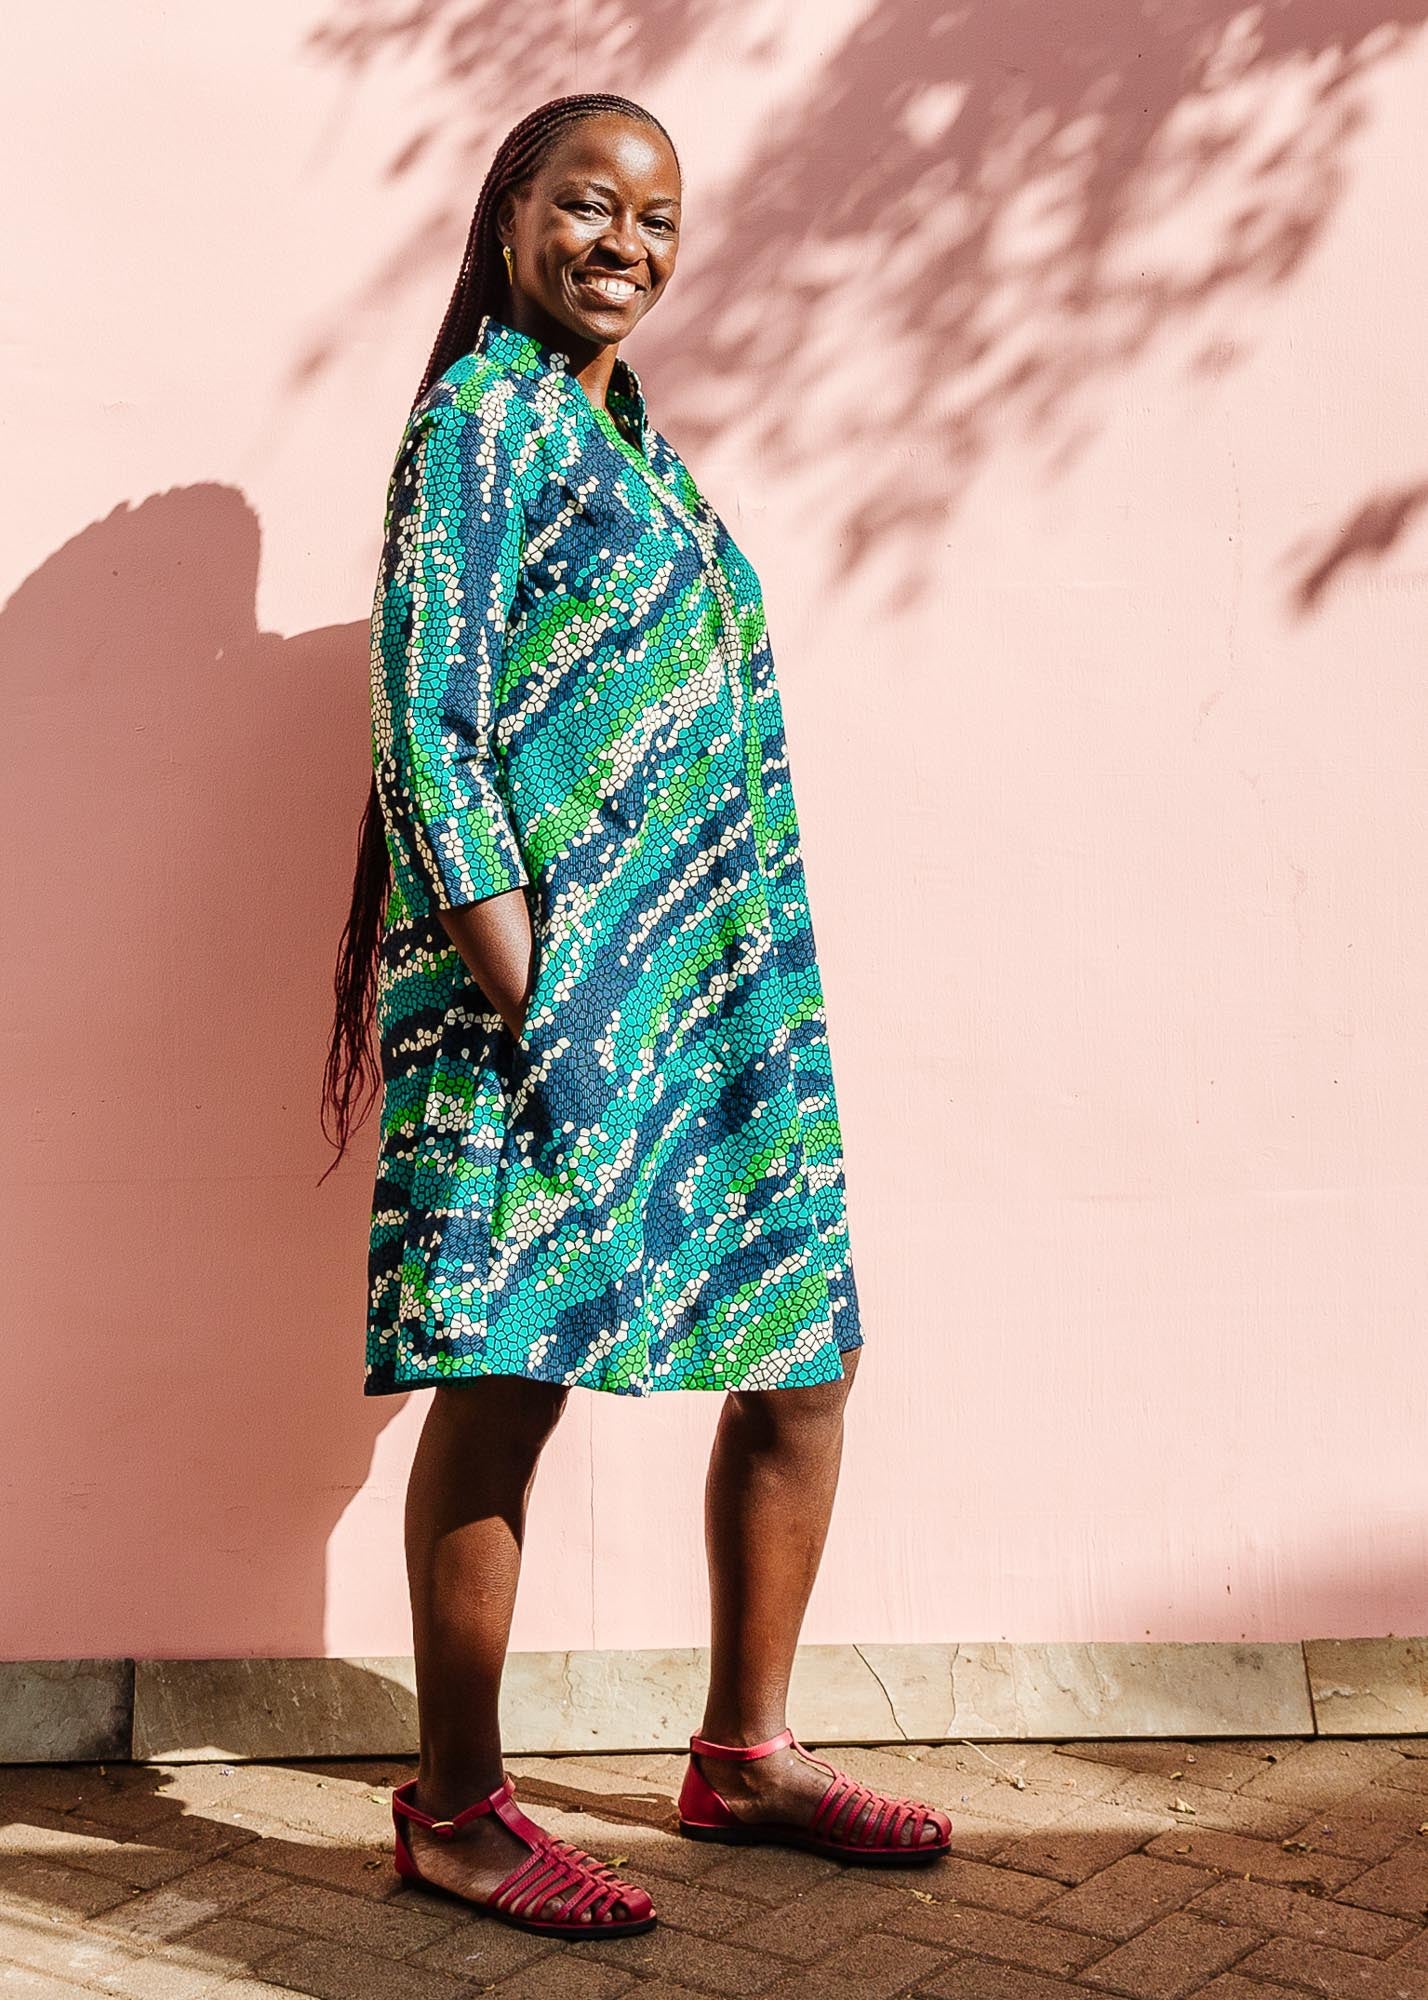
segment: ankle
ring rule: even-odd
[[[418,1771],[413,1802],[420,1810],[434,1818],[451,1818],[471,1805],[485,1799],[504,1782],[504,1770],[498,1762],[493,1772],[490,1766],[484,1765],[471,1769]],[[473,1828],[490,1816],[480,1816],[477,1821],[467,1823]]]
[[[702,1739],[731,1748],[750,1748],[760,1745],[781,1734],[788,1725],[783,1720],[766,1720],[749,1723],[732,1722],[722,1723],[702,1723],[697,1732]]]

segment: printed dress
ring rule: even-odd
[[[562,351],[486,315],[473,348],[432,385],[407,422],[392,476],[371,630],[374,766],[393,874],[377,985],[383,1097],[370,1243],[366,1395],[502,1373],[632,1395],[679,1389],[771,1388],[831,1381],[862,1334],[848,1238],[841,1136],[782,716],[758,579],[671,445],[649,423],[638,375],[618,358],[605,411],[593,406]],[[534,940],[534,982],[521,1035],[515,1037],[474,980],[434,914],[520,887],[525,891]]]

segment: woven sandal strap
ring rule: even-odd
[[[517,1915],[526,1914],[545,1900],[557,1889],[562,1879],[563,1871],[553,1863],[553,1857],[543,1854],[533,1854],[520,1864],[500,1886],[491,1899],[494,1906]]]
[[[732,1761],[745,1761],[760,1758],[788,1745],[794,1741],[792,1728],[786,1727],[775,1736],[762,1743],[750,1746],[732,1746],[719,1744],[696,1734],[690,1737],[690,1747],[694,1752]]]
[[[547,1851],[534,1853],[509,1876],[492,1899],[495,1905],[517,1915],[532,1915],[550,1900],[558,1900],[562,1892],[571,1886],[571,1872],[560,1856]]]
[[[529,1818],[509,1795],[493,1799],[493,1809],[498,1818],[532,1850],[540,1850],[553,1845],[559,1852],[563,1844],[538,1823]]]
[[[857,1845],[872,1846],[898,1844],[903,1825],[912,1820],[912,1843],[920,1839],[928,1809],[906,1798],[881,1794],[839,1772],[828,1788],[813,1817],[812,1827]],[[835,1822],[842,1828],[835,1833]]]
[[[579,1858],[573,1850],[560,1851],[552,1844],[533,1853],[501,1886],[492,1901],[513,1915],[534,1916],[550,1901],[559,1905],[561,1922],[576,1918],[588,1907],[594,1923],[619,1899],[627,1885],[617,1878],[604,1878],[604,1864]]]
[[[618,1899],[618,1891],[598,1876],[587,1874],[575,1895],[562,1905],[561,1921],[570,1921],[579,1918],[588,1907],[591,1920],[596,1922]]]
[[[811,1830],[835,1837],[835,1825],[854,1792],[853,1782],[844,1774],[836,1773],[826,1789],[812,1817],[810,1824]]]
[[[453,1818],[438,1820],[415,1805],[404,1793],[415,1788],[415,1781],[392,1792],[392,1805],[397,1812],[423,1826],[442,1838],[451,1839],[465,1826],[480,1816],[498,1811],[512,1797],[510,1778],[506,1779],[485,1798],[460,1811]]]
[[[869,1813],[865,1838],[873,1845],[916,1844],[920,1838],[922,1824],[926,1817],[925,1809],[908,1800],[874,1794],[878,1808],[875,1814]],[[911,1823],[910,1843],[903,1843],[901,1838],[904,1828]]]

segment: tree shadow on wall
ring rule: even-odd
[[[1402,51],[1428,15],[1428,0],[1285,0],[1249,8],[1223,0],[1092,0],[1053,17],[1032,0],[993,7],[929,8],[917,0],[873,0],[859,19],[826,31],[825,54],[809,58],[807,9],[697,8],[688,0],[643,5],[634,37],[624,16],[582,26],[581,41],[552,39],[550,16],[491,0],[337,0],[311,47],[354,71],[418,57],[435,72],[428,113],[400,138],[386,171],[394,181],[436,164],[451,196],[420,217],[300,365],[299,381],[323,369],[350,336],[350,312],[380,313],[437,270],[454,277],[475,197],[501,133],[537,103],[573,86],[616,89],[656,109],[696,58],[729,137],[729,172],[687,218],[684,264],[639,343],[659,384],[658,424],[695,458],[716,435],[787,475],[838,530],[840,568],[919,542],[913,531],[944,520],[991,449],[1010,440],[1034,450],[1054,473],[1096,430],[1100,398],[1118,393],[1129,363],[1172,338],[1191,369],[1223,370],[1239,351],[1245,306],[1294,275],[1334,211],[1374,70]],[[785,97],[750,92],[752,74],[790,77]],[[911,560],[893,588],[915,594],[920,576]]]
[[[7,1351],[7,1607],[12,1629],[51,1653],[82,1654],[102,1632],[137,1654],[169,1651],[177,1607],[190,1652],[227,1652],[240,1628],[257,1654],[324,1653],[325,1548],[335,1521],[370,1472],[373,1444],[394,1408],[362,1397],[364,1277],[375,1126],[319,1192],[317,1180],[330,1159],[316,1116],[336,948],[367,779],[365,625],[339,625],[287,639],[257,629],[258,525],[250,505],[231,487],[199,484],[122,506],[66,543],[21,586],[0,614],[9,744],[11,953],[6,1084],[21,1141],[12,1160],[14,1323]]]
[[[1290,552],[1287,562],[1294,573],[1290,601],[1292,610],[1301,617],[1317,611],[1331,590],[1347,573],[1383,563],[1412,529],[1428,503],[1428,481],[1420,481],[1374,493],[1323,538],[1307,539]],[[1408,579],[1410,587],[1417,588],[1420,574],[1415,571]]]

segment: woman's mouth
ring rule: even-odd
[[[604,303],[621,306],[633,299],[642,288],[635,281],[606,273],[578,272],[574,274],[575,282],[590,294]]]

